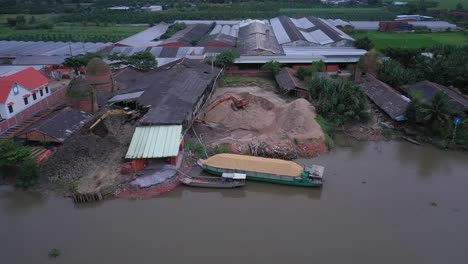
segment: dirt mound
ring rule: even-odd
[[[282,152],[289,157],[289,153],[300,155],[310,155],[311,144],[320,149],[318,153],[323,152],[326,148],[323,143],[324,139],[323,131],[315,120],[315,110],[306,99],[297,99],[288,103],[272,92],[256,87],[245,87],[241,88],[225,88],[217,90],[207,109],[211,108],[219,99],[231,96],[241,99],[246,99],[250,102],[245,108],[234,111],[230,102],[224,102],[204,115],[204,121],[217,131],[209,131],[201,126],[197,126],[207,135],[205,140],[209,144],[215,145],[229,143],[234,152],[245,153],[252,152],[252,146],[256,146],[254,152],[261,146],[264,156],[268,156],[268,152]]]
[[[113,184],[120,170],[120,163],[124,158],[126,151],[134,130],[134,126],[128,123],[123,124],[125,116],[116,115],[107,118],[97,126],[96,126],[91,133],[88,129],[90,124],[86,125],[79,131],[73,134],[45,163],[42,168],[42,175],[46,176],[50,181],[61,182],[65,184],[76,183],[76,190],[84,192],[91,192],[106,186]]]

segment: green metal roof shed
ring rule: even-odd
[[[155,126],[137,127],[134,133],[128,150],[125,158],[131,159],[152,158],[174,157],[178,155],[179,148],[182,138],[182,125],[168,125],[166,126]]]

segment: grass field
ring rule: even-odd
[[[400,33],[378,32],[369,32],[367,33],[355,33],[351,35],[356,39],[361,38],[366,36],[370,38],[374,44],[374,45],[377,50],[381,50],[387,47],[402,48],[410,48],[429,47],[440,44],[453,45],[468,45],[468,34],[460,32],[426,33]]]
[[[466,9],[468,5],[468,1],[464,0],[431,0],[431,1],[440,3],[439,4],[435,9],[454,9],[458,3],[462,3]],[[404,1],[411,2],[415,2],[420,0],[406,0]]]
[[[285,15],[295,17],[301,17],[309,15],[317,16],[326,19],[334,19],[339,18],[345,20],[390,20],[394,19],[395,15],[388,11],[381,8],[334,8],[281,8],[279,12],[281,15]]]
[[[122,39],[139,32],[145,29],[145,27],[125,27],[113,25],[100,24],[99,26],[87,24],[58,24],[54,22],[54,19],[60,15],[36,15],[34,16],[37,22],[37,24],[46,22],[54,25],[53,29],[39,29],[17,30],[6,25],[6,21],[7,17],[15,17],[18,15],[2,15],[0,18],[0,40],[38,41],[61,41],[84,42],[115,42]],[[27,21],[30,19],[31,15],[24,15]]]

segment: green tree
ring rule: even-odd
[[[147,51],[143,51],[135,53],[128,57],[128,63],[136,68],[140,69],[141,70],[147,71],[153,68],[153,67],[157,67],[157,61],[153,54]]]
[[[11,17],[8,17],[7,19],[7,23],[9,27],[15,27],[17,23],[16,19]]]
[[[147,51],[142,51],[133,54],[129,56],[119,53],[109,55],[109,59],[115,62],[115,64],[122,65],[130,65],[138,69],[145,71],[147,71],[155,67],[157,67],[157,61],[153,54]]]
[[[218,55],[216,57],[214,61],[214,64],[219,67],[222,67],[230,65],[234,63],[235,59],[239,57],[239,54],[237,50],[233,49],[229,49],[222,52]]]
[[[98,57],[103,58],[102,54],[94,53],[87,53],[84,55],[82,55],[70,57],[66,58],[63,64],[66,67],[74,69],[76,75],[77,74],[78,74],[80,68],[87,65],[91,59],[95,57]]]
[[[422,108],[423,119],[426,124],[428,124],[432,131],[436,134],[440,136],[445,136],[449,134],[451,130],[451,117],[455,112],[452,107],[449,98],[446,93],[440,91],[435,94],[429,107]]]
[[[402,87],[401,86],[415,82],[421,79],[421,78],[416,71],[404,68],[398,61],[393,60],[389,60],[384,62],[380,68],[378,73],[379,79],[393,87],[398,89]]]
[[[73,57],[70,57],[66,58],[63,64],[66,67],[74,69],[76,75],[77,74],[78,76],[79,72],[79,69],[84,66],[86,66],[89,61],[86,61],[83,56],[77,56]]]
[[[341,125],[348,122],[353,122],[364,121],[368,119],[370,115],[367,97],[358,86],[350,82],[339,82],[328,79],[321,79],[317,76],[314,76],[306,78],[306,84],[309,88],[312,100],[317,109],[317,112],[335,125]]]
[[[14,169],[18,175],[16,178],[16,186],[23,188],[27,188],[35,184],[37,180],[38,174],[38,170],[37,166],[32,159],[31,155],[31,151],[27,148],[14,142],[11,139],[6,141],[0,141],[0,169],[4,170],[7,169]]]
[[[277,75],[281,70],[282,66],[282,64],[277,61],[273,60],[266,63],[262,66],[262,69],[265,70],[270,71],[273,75]]]
[[[368,51],[372,49],[374,46],[371,40],[366,36],[366,37],[358,39],[355,42],[355,47],[359,49],[363,49]]]

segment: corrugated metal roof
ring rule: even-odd
[[[169,26],[165,23],[161,23],[157,25],[156,25],[136,34],[118,42],[117,43],[122,45],[131,46],[156,46],[160,43],[152,40],[160,38],[167,30]]]
[[[32,67],[38,71],[44,67],[40,66],[34,66],[30,65],[22,66],[4,65],[1,65],[0,68],[0,77],[8,76],[24,70],[28,68]]]
[[[124,101],[130,101],[138,99],[144,92],[145,91],[138,91],[140,92],[136,92],[130,93],[117,95],[111,98],[108,102],[111,103],[119,102]]]
[[[210,33],[209,35],[215,35],[221,32],[222,26],[223,25],[216,25]]]
[[[177,156],[182,137],[182,125],[172,125],[170,126],[157,126],[137,127],[134,133],[128,150],[126,155],[126,159],[155,158],[172,157]]]
[[[38,55],[46,56],[74,56],[81,55],[85,54],[89,52],[97,52],[112,44],[113,43],[106,43],[62,42],[54,42],[50,41],[46,42],[42,41],[0,41],[0,56],[40,56]]]
[[[218,25],[235,25],[239,23],[241,21],[237,20],[177,20],[173,22],[176,23],[184,23],[188,25],[195,24],[210,24],[215,23]]]
[[[349,22],[353,27],[354,29],[359,30],[377,31],[379,27],[379,21],[349,21]]]

